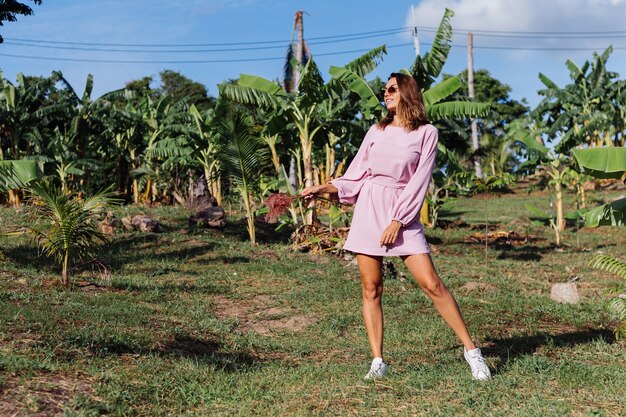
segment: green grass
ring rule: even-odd
[[[276,236],[270,229],[260,230],[260,246],[253,248],[245,242],[246,228],[230,225],[223,231],[188,231],[184,209],[161,208],[150,211],[167,226],[161,234],[122,233],[98,257],[111,268],[110,272],[82,270],[73,278],[81,285],[67,290],[52,284],[59,274],[57,266],[38,256],[38,251],[26,237],[0,237],[0,415],[229,416],[269,415],[578,416],[617,416],[626,413],[625,342],[615,340],[605,289],[621,283],[619,278],[591,268],[587,263],[597,251],[624,258],[625,229],[567,229],[563,252],[554,251],[551,230],[532,225],[523,205],[528,202],[547,210],[547,194],[520,194],[486,198],[460,199],[443,207],[442,219],[464,219],[470,226],[427,231],[438,271],[457,298],[472,333],[495,373],[488,383],[474,383],[462,355],[462,347],[437,314],[430,301],[409,278],[396,277],[386,280],[384,303],[386,318],[385,352],[392,371],[388,379],[373,384],[361,381],[371,356],[360,314],[360,285],[356,268],[338,257],[291,252],[286,242],[287,232]],[[546,238],[531,245],[516,246],[465,244],[465,237],[484,228],[485,220],[499,229],[531,234]],[[551,284],[577,277],[582,301],[576,305],[559,305],[549,299]],[[27,222],[26,214],[0,208],[2,230]],[[120,209],[120,215],[139,208]],[[399,272],[407,270],[395,259]]]

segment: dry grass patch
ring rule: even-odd
[[[315,316],[295,313],[292,309],[276,306],[271,298],[265,295],[259,295],[248,299],[235,299],[219,296],[214,297],[212,300],[214,306],[213,311],[215,315],[218,319],[227,319],[236,321],[236,330],[240,333],[253,332],[263,336],[271,336],[276,333],[284,331],[294,333],[303,331],[318,320]]]

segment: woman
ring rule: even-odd
[[[432,300],[436,308],[464,345],[464,356],[470,365],[474,379],[483,380],[490,378],[490,372],[480,352],[471,339],[456,301],[439,277],[432,263],[419,215],[430,181],[437,151],[438,130],[427,122],[425,109],[418,85],[412,76],[392,72],[384,91],[384,102],[389,112],[380,122],[369,129],[357,154],[344,175],[323,185],[308,187],[301,192],[302,196],[309,198],[319,194],[338,193],[340,202],[356,204],[351,227],[344,248],[356,253],[362,284],[363,316],[374,359],[365,379],[378,379],[385,376],[389,367],[383,358],[383,315],[381,301],[383,291],[382,256],[400,256],[420,286]]]

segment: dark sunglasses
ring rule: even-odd
[[[394,94],[399,91],[397,87],[398,86],[391,86],[388,88],[383,88],[381,92],[382,92],[383,96],[385,93]]]

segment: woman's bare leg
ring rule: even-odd
[[[432,300],[436,308],[444,320],[452,329],[456,334],[467,350],[471,350],[476,347],[470,336],[464,321],[460,310],[453,296],[439,277],[436,271],[429,254],[426,253],[407,256],[402,258],[417,282],[420,286]]]
[[[357,254],[357,259],[361,277],[362,287],[363,316],[372,352],[374,358],[378,357],[382,358],[383,342],[383,315],[381,299],[383,291],[382,264],[382,256],[374,256]]]

